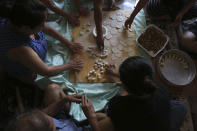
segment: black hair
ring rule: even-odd
[[[144,58],[143,57],[135,56],[136,57],[132,57],[128,58],[121,64],[119,69],[120,79],[127,91],[132,94],[139,96],[149,95],[153,94],[157,87],[154,81],[153,80],[154,71],[150,62]]]
[[[51,127],[50,124],[49,120],[44,115],[41,111],[36,109],[37,110],[32,110],[32,111],[21,114],[16,117],[9,122],[6,129],[4,130],[7,131],[17,131],[21,129],[21,128],[25,129],[24,128],[28,130],[29,131],[53,131],[52,125]],[[19,128],[19,123],[20,125],[21,126],[22,123],[23,125],[23,127],[20,127]]]
[[[33,28],[39,25],[46,19],[46,15],[47,9],[43,4],[38,1],[34,0],[2,0],[2,2],[0,2],[0,7],[3,7],[0,10],[3,13],[0,13],[0,16],[6,18],[10,20],[12,24],[19,27],[24,26],[28,26],[31,28]]]

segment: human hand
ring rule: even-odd
[[[79,43],[72,42],[74,43],[69,44],[69,47],[73,53],[79,53],[83,50],[83,46]]]
[[[170,26],[177,27],[181,22],[183,16],[184,15],[181,14],[177,15],[177,16],[175,20]]]
[[[72,15],[74,16],[68,15],[67,18],[69,22],[72,26],[79,26],[80,25],[79,16],[77,15]]]
[[[82,95],[78,94],[72,94],[74,95],[69,95],[65,96],[65,99],[70,102],[74,102],[78,103],[78,104],[82,102]]]
[[[84,16],[88,16],[90,13],[90,12],[87,8],[81,7],[80,6],[79,11],[80,15]]]
[[[126,29],[131,28],[131,24],[133,23],[133,18],[129,17],[131,18],[129,18],[126,20],[124,25]]]
[[[68,63],[70,69],[76,70],[79,71],[83,66],[83,62],[81,61],[73,60]]]
[[[115,65],[111,64],[108,66],[107,65],[106,72],[104,72],[108,75],[113,75],[117,74],[115,70],[115,68],[116,70]]]
[[[96,42],[99,49],[99,50],[103,50],[104,48],[104,39],[101,35],[101,37],[97,36],[96,38]]]
[[[96,116],[92,102],[84,95],[82,97],[82,103],[81,101],[82,105],[81,106],[83,111],[85,115],[88,119],[95,118]]]

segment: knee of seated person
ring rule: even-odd
[[[181,36],[181,40],[180,38],[182,44],[185,44],[190,43],[194,41],[195,41],[196,37],[192,32],[188,31],[187,31]]]
[[[60,86],[54,83],[53,83],[49,85],[45,88],[45,91],[53,91],[51,92],[56,91],[61,89]]]

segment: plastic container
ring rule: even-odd
[[[149,56],[154,57],[155,57],[165,48],[169,41],[169,38],[161,29],[154,25],[151,25],[147,26],[143,32],[141,34],[137,39],[137,42],[140,48],[141,47]],[[144,47],[143,46],[139,41],[139,39],[142,35],[143,34],[145,34],[147,29],[149,28],[152,27],[157,30],[161,32],[164,37],[166,37],[166,40],[162,47],[155,53],[153,51],[149,51]]]

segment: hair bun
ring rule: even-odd
[[[148,94],[152,94],[156,91],[157,87],[156,83],[150,78],[147,76],[144,78],[144,83],[143,81],[144,87],[144,91]]]

